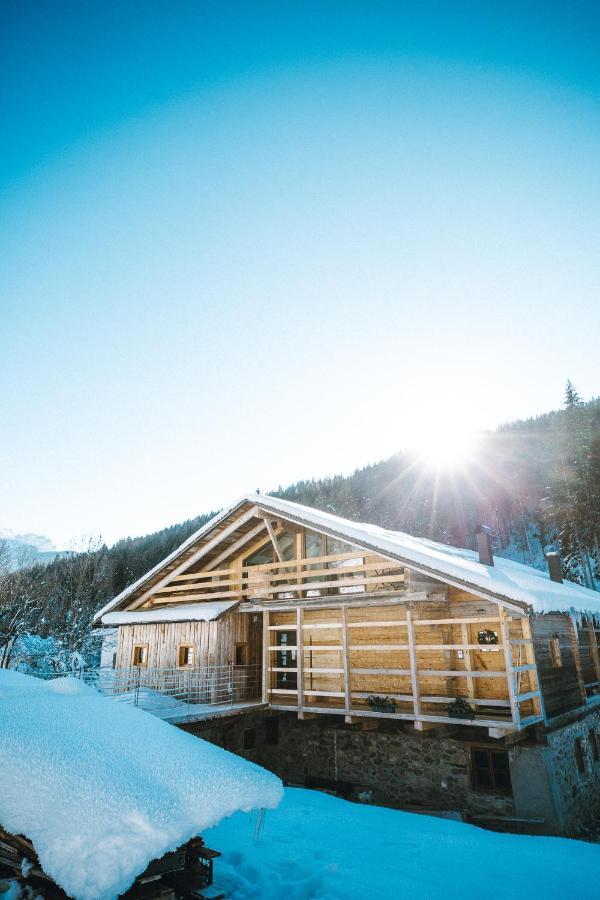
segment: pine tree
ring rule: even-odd
[[[565,387],[564,402],[565,407],[569,409],[575,408],[581,406],[583,401],[570,379],[567,379],[566,385]]]

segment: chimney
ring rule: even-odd
[[[491,535],[491,528],[480,524],[476,535],[477,541],[477,547],[479,555],[479,562],[484,565],[490,566],[494,566]]]
[[[550,579],[555,582],[559,583],[563,583],[561,564],[561,559],[559,553],[554,551],[546,553],[546,558],[548,563]]]

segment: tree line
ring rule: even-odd
[[[347,475],[301,482],[270,492],[274,495],[352,518],[457,546],[474,547],[476,528],[483,523],[492,530],[495,552],[538,567],[545,566],[544,554],[549,548],[560,551],[565,576],[594,589],[600,588],[600,399],[584,402],[568,381],[562,409],[527,420],[510,423],[480,436],[480,444],[473,458],[457,469],[438,470],[421,462],[415,454],[401,453]],[[51,668],[63,668],[81,657],[97,662],[98,643],[91,631],[92,617],[98,609],[168,555],[215,513],[209,513],[143,537],[124,539],[109,547],[91,539],[78,551],[43,565],[11,567],[7,550],[0,542],[0,668],[28,658]]]

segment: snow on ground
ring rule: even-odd
[[[276,806],[282,795],[281,781],[270,773],[215,746],[190,735],[133,706],[115,703],[76,679],[64,678],[47,682],[8,670],[0,670],[0,823],[11,832],[24,834],[32,841],[44,870],[77,900],[107,900],[123,892],[151,861],[237,811]]]
[[[282,900],[403,900],[482,900],[534,900],[540,896],[547,900],[592,900],[598,897],[599,845],[564,839],[500,834],[453,821],[348,802],[316,791],[286,788],[284,799],[277,809],[267,811],[258,840],[254,840],[258,813],[234,815],[206,833],[207,842],[224,854],[215,864],[215,886],[225,891],[229,900]]]

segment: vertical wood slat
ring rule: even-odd
[[[412,611],[408,605],[406,611],[406,622],[409,650],[409,654],[413,702],[413,709],[416,720],[420,716],[421,712],[420,696],[416,653],[415,648],[415,637]]]
[[[469,673],[473,670],[472,659],[472,651],[467,647],[470,643],[469,634],[469,626],[465,623],[461,623],[461,630],[462,642],[464,646],[463,654],[467,673]],[[467,690],[468,694],[471,699],[475,699],[475,687],[473,677],[469,674],[467,674],[466,683],[467,681]]]
[[[297,678],[298,708],[301,709],[304,705],[304,687],[303,656],[303,616],[304,610],[298,606],[296,613],[296,658]]]
[[[342,605],[341,609],[342,621],[342,642],[343,664],[343,670],[345,706],[346,711],[349,713],[351,709],[350,671],[349,661],[348,638],[347,607]]]
[[[264,704],[269,702],[269,686],[270,675],[269,671],[270,663],[270,656],[269,645],[270,641],[269,626],[269,612],[265,610],[262,614],[263,618],[263,648],[262,681],[262,700]]]
[[[518,730],[520,723],[520,715],[519,706],[516,699],[516,691],[515,676],[512,658],[512,647],[510,641],[510,636],[506,612],[502,606],[498,605],[501,635],[505,659],[509,699],[514,729]]]

